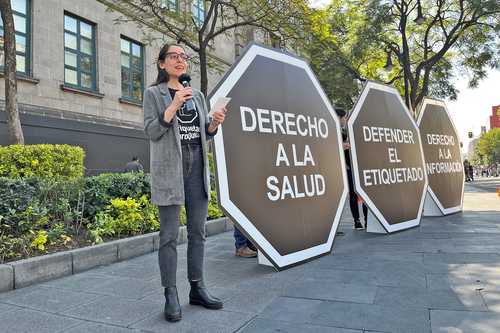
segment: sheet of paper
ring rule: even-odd
[[[219,97],[212,108],[211,109],[209,113],[210,116],[212,116],[213,112],[227,106],[231,99],[230,97]]]

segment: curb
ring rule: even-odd
[[[157,251],[159,247],[159,232],[158,232],[117,240],[102,244],[36,257],[21,260],[0,265],[0,292],[26,287],[31,285],[82,272],[99,266],[106,265]],[[206,235],[211,236],[233,230],[233,225],[227,217],[206,221]],[[178,244],[183,244],[187,242],[187,234],[186,225],[179,228]]]

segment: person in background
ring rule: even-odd
[[[465,182],[469,182],[470,180],[470,176],[469,171],[470,173],[469,165],[470,165],[468,160],[466,158],[463,162],[463,167],[465,175]]]
[[[469,178],[471,182],[474,181],[474,168],[472,164],[470,162],[469,167]]]
[[[354,189],[353,176],[351,166],[350,149],[350,145],[348,141],[347,124],[347,114],[345,110],[340,107],[336,107],[335,110],[340,119],[342,135],[344,153],[349,187],[349,201],[351,213],[354,219],[354,229],[359,230],[363,230],[364,228],[363,224],[360,222],[360,218],[358,202],[358,197]],[[362,207],[364,218],[365,225],[366,225],[367,215],[368,210],[365,204],[363,203]]]
[[[200,91],[182,84],[178,78],[187,72],[189,57],[181,45],[167,44],[162,47],[156,60],[158,75],[155,83],[144,91],[144,130],[150,141],[151,171],[151,201],[158,206],[160,218],[160,237],[158,254],[162,286],[164,287],[165,302],[164,313],[165,319],[172,322],[181,320],[182,316],[176,285],[177,261],[177,243],[179,228],[179,217],[182,204],[186,207],[188,240],[187,257],[187,276],[190,283],[189,304],[216,310],[223,307],[222,301],[209,293],[204,282],[204,260],[205,226],[208,210],[208,202],[210,194],[210,179],[207,141],[216,135],[218,126],[224,122],[226,109],[222,108],[214,111],[211,118],[208,113],[205,97]],[[186,102],[193,101],[194,105]]]
[[[134,173],[141,172],[144,170],[142,165],[139,161],[138,157],[137,156],[133,156],[135,157],[132,157],[132,161],[128,162],[125,167],[124,172],[128,173],[130,172]]]
[[[256,249],[254,246],[239,229],[235,225],[234,230],[235,246],[236,250],[235,251],[235,255],[240,257],[247,258],[252,258],[257,257],[257,254]]]

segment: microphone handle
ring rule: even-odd
[[[185,102],[187,112],[188,111],[194,111],[196,108],[193,100],[191,99]],[[183,81],[182,83],[183,87],[189,87],[190,85],[188,81]]]

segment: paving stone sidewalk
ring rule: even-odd
[[[163,299],[156,253],[0,295],[0,332],[10,333],[23,332],[110,332],[307,332],[359,333],[364,332],[433,332],[500,333],[500,200],[491,187],[466,185],[465,212],[442,218],[424,218],[420,227],[390,235],[378,235],[352,230],[352,223],[347,208],[340,226],[346,235],[336,239],[334,254],[276,274],[272,268],[257,265],[254,259],[235,258],[232,233],[225,233],[208,239],[206,253],[206,280],[212,292],[225,300],[223,311],[211,311],[187,305],[186,245],[179,246],[178,286],[183,307],[183,321],[173,324],[165,322],[162,316]]]

